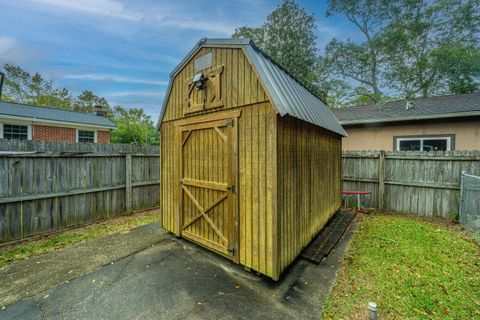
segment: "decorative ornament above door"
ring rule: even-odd
[[[194,77],[190,78],[187,82],[187,97],[184,110],[184,114],[202,111],[210,109],[223,107],[222,91],[221,84],[221,79],[224,67],[225,66],[220,66],[209,71],[196,73]]]

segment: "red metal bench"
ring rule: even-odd
[[[361,195],[369,195],[372,193],[369,191],[342,191],[341,194],[343,196],[348,196],[346,197],[355,196],[356,194],[357,200],[357,207],[355,211],[358,212],[364,212],[364,213],[368,212],[365,207],[361,205]],[[344,207],[346,211],[347,209],[347,202],[345,199],[344,203]],[[364,209],[366,210],[362,210],[362,208]]]

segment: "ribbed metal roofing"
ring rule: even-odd
[[[116,125],[110,120],[102,116],[97,116],[96,114],[79,112],[55,108],[41,107],[23,104],[6,102],[7,101],[0,101],[0,117],[3,115],[25,118],[25,120],[34,120],[32,119],[66,122],[94,126],[104,127],[112,129],[116,129]]]
[[[273,105],[281,116],[289,115],[294,117],[319,126],[343,136],[347,135],[343,128],[328,107],[318,98],[263,53],[249,39],[203,39],[198,42],[196,46],[174,70],[171,74],[171,79],[160,115],[158,125],[161,123],[171,89],[173,79],[176,75],[191,58],[204,46],[212,46],[233,45],[244,46],[248,57],[257,73]]]

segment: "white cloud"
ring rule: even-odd
[[[126,83],[152,84],[159,85],[167,85],[168,81],[155,80],[151,79],[143,78],[128,77],[109,74],[70,74],[63,77],[65,79],[76,79],[87,80],[104,81],[108,81]]]
[[[139,5],[133,6],[129,5],[127,6],[116,0],[84,0],[80,1],[58,0],[29,0],[35,3],[49,8],[50,14],[52,10],[61,11],[68,11],[93,16],[100,16],[126,20],[133,22],[139,22],[144,25],[148,25],[160,28],[174,28],[186,30],[194,30],[227,34],[231,34],[234,30],[236,26],[230,17],[217,17],[213,19],[209,16],[202,15],[201,12],[195,13],[189,13],[187,9],[191,9],[190,5],[186,7],[184,3],[180,3],[170,2],[161,4],[157,3],[144,6]],[[100,27],[108,29],[110,24],[106,23]],[[116,29],[111,30],[112,34]],[[47,8],[38,8],[45,10]]]
[[[0,63],[8,63],[12,62],[16,64],[24,66],[34,62],[40,61],[52,55],[52,52],[47,48],[33,46],[27,47],[14,38],[6,36],[0,36]]]
[[[80,1],[60,0],[31,0],[34,2],[54,7],[61,9],[72,11],[82,12],[88,14],[108,16],[123,19],[136,21],[141,19],[142,15],[125,9],[125,7],[120,2],[113,0],[84,0]]]
[[[9,37],[1,36],[0,37],[0,55],[5,55],[13,49],[18,45],[14,38]]]
[[[131,96],[136,97],[163,97],[166,93],[161,91],[155,90],[134,90],[132,91],[122,91],[114,92],[106,94],[107,96],[116,97],[127,97]]]
[[[178,16],[172,16],[156,15],[155,18],[156,23],[160,26],[174,28],[189,30],[198,30],[203,31],[223,33],[228,35],[232,34],[235,28],[235,25],[217,21],[208,20],[204,20],[200,18],[193,18],[190,16],[186,17]]]

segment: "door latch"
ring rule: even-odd
[[[226,188],[227,190],[233,192],[231,193],[235,193],[235,185],[231,185],[231,186]]]

